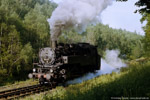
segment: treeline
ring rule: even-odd
[[[121,57],[125,59],[134,59],[139,58],[144,55],[143,46],[143,42],[144,36],[139,35],[135,32],[129,32],[125,30],[119,29],[113,29],[106,25],[99,24],[95,26],[89,26],[87,30],[83,34],[79,34],[73,31],[68,32],[64,32],[60,38],[59,37],[59,42],[73,43],[80,42],[86,42],[90,43],[94,45],[97,45],[99,50],[99,53],[103,55],[106,50],[108,49],[112,50],[113,49],[119,49],[121,53],[120,56]]]
[[[136,14],[137,12],[141,14],[142,17],[140,21],[143,23],[144,22],[146,22],[146,24],[143,28],[143,29],[145,33],[144,40],[143,38],[144,48],[144,52],[145,50],[144,56],[148,58],[150,57],[150,1],[148,0],[138,0],[135,2],[135,6],[139,7],[138,8],[135,12]],[[129,1],[127,0],[115,0],[118,1]]]
[[[50,32],[49,27],[47,20],[51,15],[52,12],[57,5],[53,3],[52,3],[48,0],[0,0],[0,81],[1,81],[3,77],[8,78],[21,78],[20,74],[21,76],[25,75],[26,71],[28,71],[32,69],[32,59],[36,56],[39,49],[39,48],[44,47],[49,45],[49,36]]]

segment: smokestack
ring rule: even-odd
[[[58,24],[58,23],[54,26],[56,30],[52,31],[50,32],[52,32],[51,37],[52,42],[51,45],[52,48],[56,48],[57,44],[57,39],[55,38],[54,37],[58,37],[61,33],[61,31],[64,26],[64,24]],[[53,35],[52,34],[55,33],[54,36],[53,38]]]
[[[61,33],[61,31],[64,26],[64,24],[58,24],[58,22],[55,26],[56,31],[55,29],[55,31],[50,31],[52,32],[51,37],[51,46],[52,48],[56,48],[57,44],[57,40],[58,39],[54,38],[55,36],[58,37]],[[54,37],[53,36],[52,34],[55,33]]]
[[[51,46],[53,49],[56,48],[57,44],[57,41],[52,41],[51,44]]]

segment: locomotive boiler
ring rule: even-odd
[[[97,51],[97,47],[89,44],[89,43],[66,44],[62,43],[57,44],[56,42],[52,42],[52,48],[48,47],[40,49],[39,54],[39,61],[38,63],[34,63],[33,73],[31,73],[29,74],[29,78],[35,78],[39,79],[39,83],[42,84],[48,83],[51,84],[55,84],[62,83],[66,82],[66,81],[80,76],[84,74],[89,72],[93,72],[100,69],[100,56]]]

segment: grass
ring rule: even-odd
[[[21,99],[26,100],[109,100],[112,98],[119,97],[123,100],[124,99],[120,97],[128,97],[129,100],[129,98],[138,97],[145,97],[148,99],[150,99],[150,62],[146,62],[145,64],[140,63],[132,64],[127,68],[123,68],[120,73],[114,73],[100,76],[95,78],[91,80],[86,81],[80,84],[72,85],[69,86],[65,88],[60,86],[55,89],[54,89],[51,91],[39,94],[34,95],[24,98]]]
[[[22,81],[16,81],[16,82],[12,84],[13,83],[8,83],[4,86],[2,86],[0,87],[0,91],[2,91],[11,89],[23,87],[31,85],[35,85],[39,82],[35,80],[34,82],[32,79],[28,79],[30,80]]]

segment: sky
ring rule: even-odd
[[[142,16],[138,13],[134,13],[136,9],[137,9],[139,8],[134,5],[137,0],[130,0],[127,2],[115,2],[115,0],[111,6],[110,6],[103,12],[101,17],[102,21],[103,24],[107,24],[111,27],[119,29],[119,28],[128,30],[129,31],[133,32],[135,31],[140,34],[144,35],[144,30],[143,32],[142,26],[144,26],[144,24],[141,24],[140,20]]]
[[[127,2],[119,2],[113,1],[112,5],[111,5],[104,10],[101,15],[101,19],[102,23],[106,25],[106,24],[113,28],[120,29],[124,29],[131,32],[135,32],[135,31],[139,34],[144,35],[144,32],[142,28],[145,24],[141,24],[140,20],[142,16],[138,13],[134,13],[135,10],[138,9],[135,5],[134,5],[137,0],[130,0]],[[61,0],[52,0],[55,2],[59,4],[59,3],[63,1]]]

